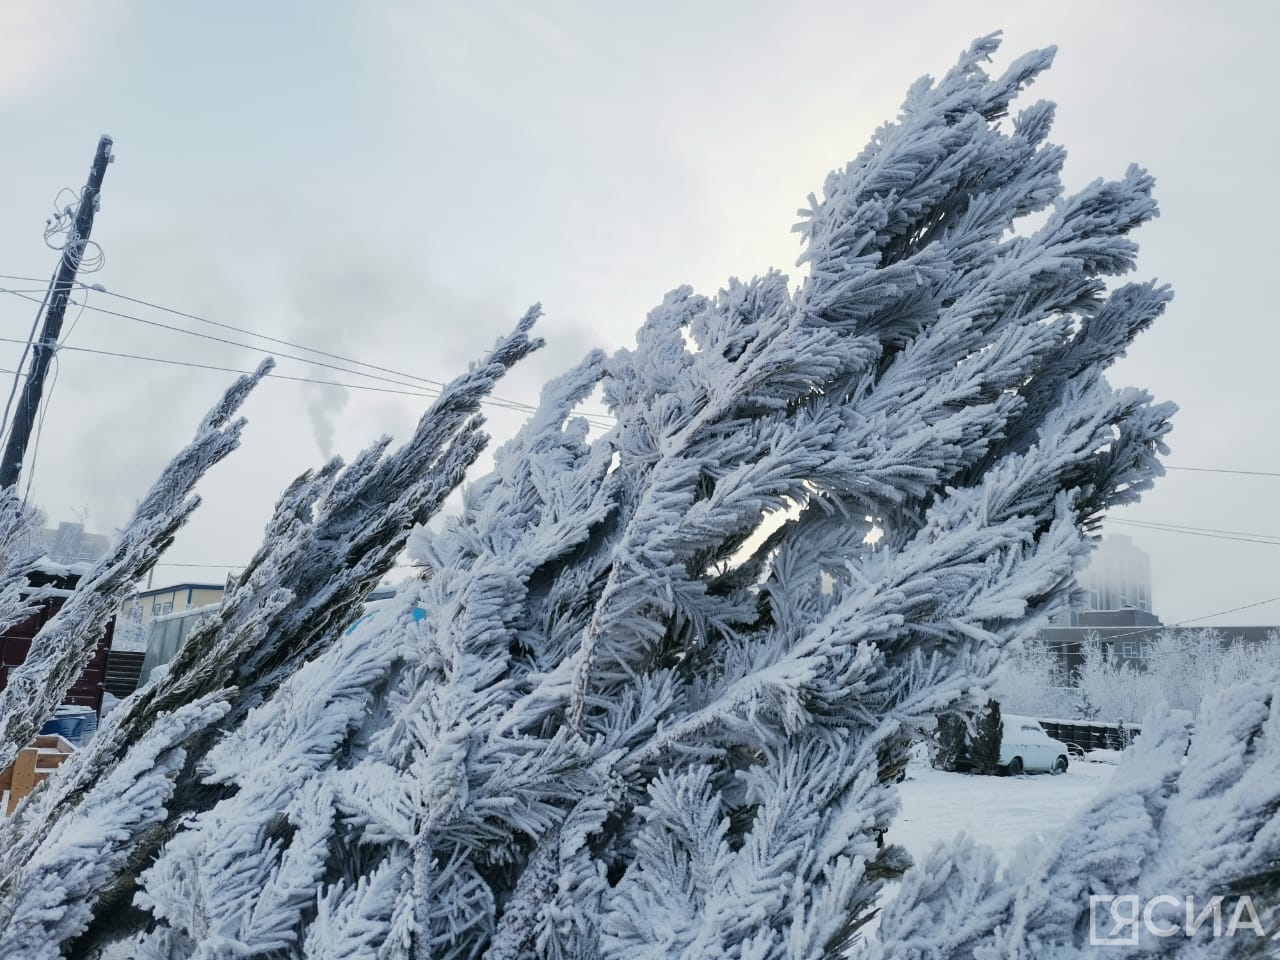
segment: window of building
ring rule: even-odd
[[[1138,644],[1133,641],[1123,641],[1121,644],[1121,655],[1129,657],[1137,656],[1138,652]]]
[[[167,615],[173,611],[173,600],[163,602],[157,601],[152,604],[152,617]]]

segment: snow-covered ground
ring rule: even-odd
[[[919,863],[935,845],[964,833],[980,844],[991,847],[1006,866],[1023,840],[1057,831],[1100,790],[1115,770],[1118,754],[1113,751],[1097,751],[1098,762],[1086,762],[1074,757],[1066,774],[1026,774],[1016,777],[992,777],[937,771],[918,755],[909,763],[906,780],[898,785],[902,806],[900,815],[886,835],[886,842],[899,844]],[[880,920],[875,916],[863,928],[863,938],[874,939]],[[898,885],[892,882],[881,892],[881,905],[896,896]],[[848,956],[860,956],[860,948],[853,949]]]
[[[900,816],[886,836],[887,841],[902,845],[918,862],[936,844],[964,832],[980,843],[991,847],[1005,863],[1025,838],[1056,831],[1094,796],[1116,769],[1113,763],[1085,762],[1074,758],[1068,771],[1060,775],[1040,774],[1011,777],[993,777],[941,772],[920,761],[911,763],[906,780],[899,785],[902,807]]]

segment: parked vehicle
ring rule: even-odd
[[[1066,772],[1068,766],[1069,747],[1064,743],[1049,737],[1039,722],[1033,718],[1006,714],[1003,719],[1003,731],[1000,754],[1000,765],[1011,775],[1034,771]]]

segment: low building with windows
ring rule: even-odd
[[[1162,633],[1196,633],[1206,628],[1193,626],[1165,626],[1154,614],[1129,607],[1123,610],[1099,611],[1081,611],[1073,615],[1073,625],[1050,625],[1038,633],[1038,640],[1060,657],[1069,675],[1083,663],[1083,644],[1093,637],[1113,655],[1131,661],[1136,666],[1142,666],[1150,653],[1152,645]],[[1213,626],[1223,644],[1247,644],[1259,649],[1273,640],[1280,632],[1277,626]]]
[[[165,666],[173,659],[192,631],[205,615],[218,612],[217,601],[206,606],[196,606],[155,615],[150,622],[146,634],[145,650],[137,676],[137,682],[143,685],[150,682],[156,669]],[[372,608],[368,605],[391,599],[396,595],[396,587],[382,584],[368,595],[365,607],[366,613]],[[196,587],[199,585],[181,585],[185,587]]]
[[[183,583],[175,585],[137,592],[123,603],[117,619],[121,625],[128,625],[130,632],[139,632],[144,639],[150,623],[156,618],[220,602],[225,589],[225,584],[191,583]]]

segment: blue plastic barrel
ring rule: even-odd
[[[97,729],[98,723],[98,714],[90,709],[81,714],[81,725],[78,732],[79,738],[77,742],[79,746],[83,746],[91,741]]]
[[[78,743],[83,721],[80,715],[62,715],[56,716],[45,723],[40,730],[41,735],[55,734],[63,737],[73,743]]]

